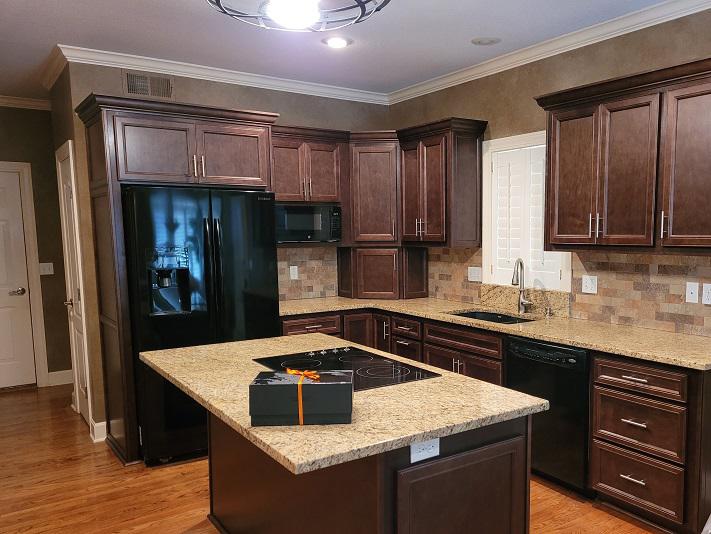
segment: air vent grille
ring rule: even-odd
[[[135,96],[142,96],[169,100],[173,98],[173,78],[171,77],[154,75],[146,73],[129,71],[124,71],[124,91],[126,95]]]

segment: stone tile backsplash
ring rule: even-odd
[[[306,247],[278,248],[278,263],[279,297],[281,301],[326,297],[332,297],[337,295],[337,262],[336,247],[330,246],[322,246],[318,247]],[[290,280],[289,266],[298,266],[299,276],[297,280]]]

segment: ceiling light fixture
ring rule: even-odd
[[[329,47],[335,49],[340,49],[345,48],[353,43],[353,40],[351,39],[340,37],[331,37],[322,40],[322,44],[323,43]]]
[[[501,42],[501,38],[485,37],[481,37],[479,38],[475,38],[471,40],[471,44],[478,46],[490,46]]]
[[[230,17],[246,23],[267,29],[274,29],[290,31],[315,32],[335,30],[368,20],[371,16],[385,7],[391,0],[228,0],[206,0],[213,8]]]

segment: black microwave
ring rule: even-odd
[[[277,243],[337,242],[341,241],[342,221],[342,212],[340,206],[331,204],[283,204],[277,203],[275,207],[276,221],[276,231]]]

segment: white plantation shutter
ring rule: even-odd
[[[545,162],[546,148],[544,144],[525,147],[499,150],[491,152],[491,242],[484,245],[490,247],[490,253],[485,255],[490,259],[488,282],[504,285],[510,285],[516,258],[523,258],[526,269],[526,287],[569,290],[570,253],[544,252],[544,206]]]

